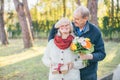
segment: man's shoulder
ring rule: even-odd
[[[88,22],[89,26],[91,30],[97,33],[101,33],[101,32],[98,26],[92,23]]]
[[[92,27],[97,28],[98,26],[90,22],[88,22],[89,26]]]

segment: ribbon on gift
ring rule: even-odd
[[[60,69],[64,64],[59,63],[57,68],[53,69],[56,70],[60,73],[58,74],[61,74],[61,70]]]

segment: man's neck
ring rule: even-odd
[[[86,24],[85,22],[83,25],[79,26],[81,32],[83,30]]]
[[[84,28],[84,26],[80,27],[79,28],[81,32]]]

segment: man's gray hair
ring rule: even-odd
[[[81,18],[89,17],[89,15],[90,13],[88,8],[83,6],[79,6],[74,12],[74,14],[78,14],[78,15],[83,17]]]

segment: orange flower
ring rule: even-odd
[[[70,48],[74,53],[75,54],[80,54],[78,53],[87,54],[91,54],[94,50],[94,44],[92,44],[90,38],[79,37],[75,37],[72,42],[70,46]],[[88,63],[88,60],[83,60],[83,65],[84,63],[87,67]]]
[[[76,50],[77,48],[75,44],[73,43],[71,43],[70,48],[72,51]]]
[[[89,49],[93,46],[92,45],[91,42],[88,40],[86,40],[86,46],[83,47]]]

